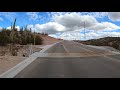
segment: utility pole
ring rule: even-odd
[[[84,24],[84,40],[86,40],[85,29],[85,21]]]
[[[32,34],[31,29],[30,27],[30,31],[28,35],[29,39],[29,43],[30,41],[31,43],[29,46],[29,57],[33,52],[31,39],[31,32]]]
[[[34,46],[35,44],[35,29],[34,31]]]

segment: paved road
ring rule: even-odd
[[[59,43],[58,43],[47,50],[43,53],[49,53],[47,57],[39,57],[24,69],[13,78],[120,78],[120,54],[112,53],[114,52],[107,51],[103,49],[99,49],[81,44],[71,41],[64,41]],[[55,57],[55,55],[58,55],[58,57]],[[70,56],[73,54],[73,55],[71,58]],[[68,57],[65,57],[66,56]]]

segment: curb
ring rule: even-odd
[[[22,62],[13,67],[7,71],[0,75],[0,78],[13,78],[21,71],[31,63],[37,58],[39,58],[33,54],[36,54],[34,53],[31,55],[29,55],[31,56]],[[45,51],[54,45],[61,42],[62,41],[55,43],[51,45],[47,48],[44,49],[40,51],[40,53],[44,53],[44,51]]]
[[[32,57],[28,58],[22,62],[18,64],[4,73],[0,75],[0,78],[12,78],[25,68],[27,66],[37,58],[38,57]]]

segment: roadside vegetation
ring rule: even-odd
[[[114,48],[118,50],[120,50],[120,37],[104,37],[106,38],[95,39],[84,41],[75,41],[78,42],[88,45],[102,46],[109,46]]]
[[[23,27],[22,26],[18,32],[17,28],[15,28],[16,26],[16,18],[13,23],[13,26],[11,23],[11,28],[10,30],[5,28],[3,28],[0,32],[0,47],[6,47],[8,48],[7,51],[11,52],[11,55],[16,56],[17,56],[18,48],[17,46],[20,45],[39,45],[43,44],[43,40],[44,41],[42,37],[43,36],[48,36],[48,34],[44,33],[40,33],[32,32],[31,28],[29,29],[27,29],[27,26]],[[1,51],[3,50],[0,51],[2,52],[5,50]]]

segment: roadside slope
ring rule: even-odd
[[[120,37],[104,37],[106,38],[94,39],[85,41],[75,40],[73,41],[77,42],[88,45],[101,46],[109,46],[114,48],[118,50],[120,50]]]

